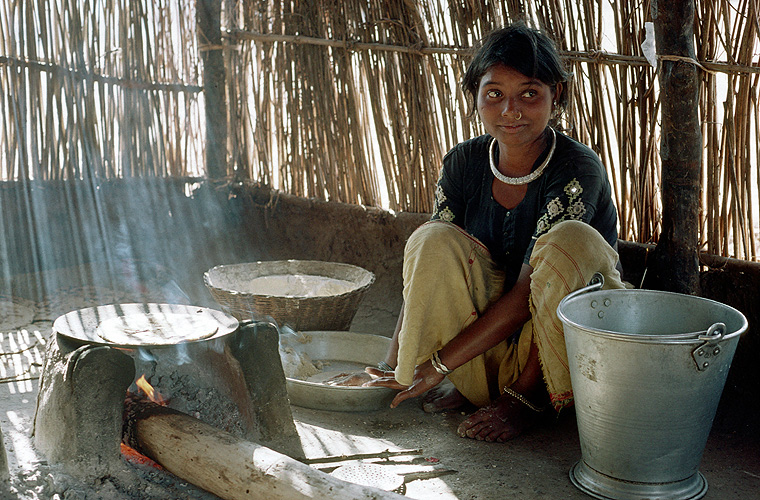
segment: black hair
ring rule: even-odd
[[[572,75],[566,69],[560,58],[554,43],[547,35],[522,23],[515,23],[492,32],[483,38],[463,78],[462,88],[472,98],[472,111],[474,112],[477,101],[478,87],[483,76],[494,64],[500,64],[514,69],[526,76],[536,79],[553,88],[561,82],[562,89],[557,99],[557,107],[563,109],[568,105],[569,81]]]

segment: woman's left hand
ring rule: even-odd
[[[391,403],[390,407],[395,408],[404,400],[422,395],[430,389],[438,385],[445,377],[436,371],[429,360],[421,365],[418,365],[415,369],[412,385],[408,386],[402,385],[396,381],[393,372],[385,372],[376,368],[369,367],[365,370],[371,375],[379,377],[362,385],[368,387],[377,386],[400,390]]]

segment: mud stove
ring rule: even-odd
[[[99,306],[71,312],[55,320],[53,337],[48,345],[41,379],[34,424],[34,442],[51,464],[59,464],[71,475],[88,479],[117,474],[127,466],[121,455],[123,412],[127,393],[136,391],[135,382],[143,375],[158,393],[166,396],[168,406],[241,438],[255,442],[292,457],[300,458],[303,453],[289,405],[278,350],[278,330],[268,323],[241,322],[221,312],[200,307],[165,304],[119,304]]]

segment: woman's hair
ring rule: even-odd
[[[553,42],[547,35],[522,23],[516,23],[492,32],[482,40],[463,78],[462,88],[472,99],[472,112],[476,109],[479,84],[484,74],[496,63],[512,68],[529,77],[534,78],[553,88],[559,83],[563,83],[561,92],[557,99],[558,108],[563,109],[567,106],[569,81],[572,75],[565,68]]]

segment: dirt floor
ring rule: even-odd
[[[315,459],[343,455],[377,454],[388,450],[402,454],[388,458],[357,458],[337,463],[317,463],[313,466],[329,472],[339,465],[380,464],[386,471],[404,478],[407,497],[419,499],[584,499],[589,497],[571,484],[568,473],[581,454],[573,411],[568,411],[559,416],[548,416],[526,435],[506,444],[483,443],[457,437],[455,431],[467,412],[454,412],[432,415],[423,413],[417,400],[402,403],[399,408],[357,413],[324,411],[291,407],[307,459]],[[11,478],[7,483],[6,497],[32,500],[49,499],[65,500],[159,498],[209,499],[213,497],[180,480],[156,473],[142,474],[143,486],[124,488],[112,479],[85,485],[61,473],[36,452],[31,435],[44,344],[50,339],[52,320],[60,307],[88,305],[87,290],[73,290],[68,304],[38,304],[32,316],[17,316],[15,320],[26,322],[11,329],[6,321],[1,339],[0,376],[0,419]],[[760,439],[745,419],[735,418],[731,409],[721,409],[707,445],[700,468],[710,487],[704,499],[760,499]],[[372,304],[363,304],[352,326],[353,331],[389,335],[395,320],[388,311]]]

